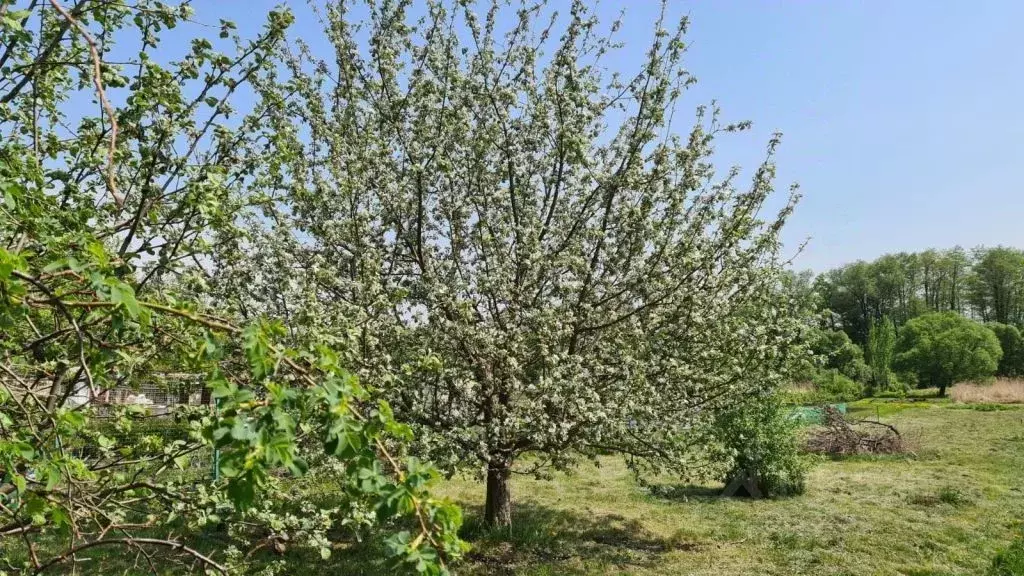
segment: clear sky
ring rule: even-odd
[[[809,237],[810,243],[795,265],[820,271],[856,259],[871,259],[887,252],[997,244],[1024,246],[1024,37],[1020,34],[1024,5],[1020,0],[943,2],[933,1],[670,0],[670,11],[691,17],[687,67],[700,80],[684,101],[691,108],[717,98],[727,120],[753,120],[754,132],[731,137],[719,146],[722,169],[734,163],[751,169],[760,161],[769,135],[777,129],[785,134],[778,160],[780,190],[797,181],[805,195],[784,236],[792,249]],[[597,9],[610,20],[625,7],[624,47],[608,65],[625,71],[641,60],[660,4],[653,0],[603,0]],[[278,2],[250,0],[197,0],[197,20],[215,23],[221,17],[236,20],[243,34],[257,31],[263,13]],[[295,32],[309,38],[315,32],[304,0],[290,2],[298,17]],[[551,0],[552,7],[566,2]]]

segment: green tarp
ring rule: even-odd
[[[791,417],[798,420],[803,423],[810,424],[820,424],[823,420],[823,406],[801,406],[792,408]],[[846,415],[847,409],[847,403],[829,404],[829,406]]]

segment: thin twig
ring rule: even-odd
[[[85,375],[91,393],[95,396],[98,392],[96,388],[92,374],[85,357],[85,350],[84,337],[81,329],[74,317],[67,308],[62,300],[51,290],[46,285],[36,278],[15,270],[12,275],[22,280],[32,284],[50,298],[61,312],[69,321],[74,329],[77,337],[78,345],[79,361]]]
[[[96,41],[86,28],[63,7],[58,0],[50,0],[50,4],[71,24],[78,29],[89,46],[93,67],[93,82],[102,105],[108,116],[111,124],[110,139],[107,158],[107,169],[106,180],[109,191],[119,208],[123,206],[124,199],[118,192],[116,182],[116,169],[114,160],[118,131],[118,125],[115,111],[107,97],[102,82],[102,70],[100,56]]]
[[[49,560],[37,568],[33,573],[37,575],[42,573],[52,566],[63,562],[76,553],[92,547],[107,545],[115,545],[138,546],[142,544],[163,546],[184,552],[218,571],[226,575],[228,571],[224,566],[195,550],[179,542],[152,538],[114,538],[87,542],[72,548],[60,555]]]

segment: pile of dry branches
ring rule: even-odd
[[[870,420],[850,420],[835,408],[826,406],[824,410],[824,425],[810,434],[807,443],[807,450],[813,453],[833,455],[874,454],[893,454],[907,452],[907,446],[900,432],[892,425]]]

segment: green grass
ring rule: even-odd
[[[997,554],[990,567],[987,576],[1020,576],[1024,575],[1024,532],[1011,545]]]
[[[886,413],[919,448],[915,456],[819,461],[812,470],[805,496],[769,501],[728,500],[717,497],[717,487],[662,483],[654,490],[640,488],[618,458],[602,458],[600,468],[586,467],[548,482],[521,478],[514,484],[515,525],[509,533],[486,531],[478,521],[482,487],[469,480],[454,480],[441,490],[464,505],[469,516],[464,534],[475,545],[460,574],[644,574],[737,575],[787,574],[868,576],[985,574],[1001,549],[1008,567],[1023,554],[1007,547],[1024,512],[1024,411],[950,410],[937,401],[927,410],[914,403]]]
[[[803,496],[774,500],[722,499],[717,485],[692,486],[670,478],[658,478],[652,487],[640,487],[620,459],[611,456],[545,482],[521,476],[514,479],[514,526],[509,530],[489,530],[480,521],[483,485],[466,477],[444,482],[437,491],[461,503],[467,515],[462,535],[474,546],[465,561],[456,567],[456,574],[483,575],[660,574],[722,576],[786,575],[881,576],[1024,575],[1024,542],[1014,539],[1024,518],[1024,410],[990,411],[960,409],[939,400],[874,399],[855,403],[852,409],[858,417],[881,417],[897,425],[915,449],[915,454],[837,459],[816,458]],[[362,544],[338,547],[327,562],[314,552],[295,548],[280,556],[262,552],[253,555],[254,570],[264,563],[281,563],[286,574],[394,574],[383,561],[380,541],[371,538]],[[91,564],[102,573],[121,574],[129,558],[97,553]],[[196,540],[196,548],[217,554],[227,541],[214,531]],[[330,499],[331,486],[303,486],[303,493]]]
[[[952,409],[971,410],[987,412],[1000,411],[1008,411],[1024,409],[1024,406],[1017,404],[983,403],[960,404],[959,403],[949,405],[948,408]]]
[[[937,397],[938,392],[938,388],[920,388],[903,391],[889,391],[876,393],[874,398],[924,398],[928,399]]]

